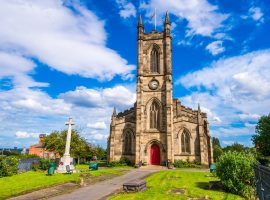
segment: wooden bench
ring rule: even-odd
[[[123,190],[126,192],[135,192],[142,191],[146,189],[146,181],[144,180],[133,180],[135,181],[128,182],[123,184]]]

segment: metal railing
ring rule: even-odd
[[[254,167],[256,182],[256,194],[260,200],[270,200],[270,167],[263,166],[259,164],[255,165]]]
[[[40,162],[40,158],[27,158],[29,159],[24,159],[20,160],[18,168],[18,172],[30,171],[31,169],[32,164],[34,163],[38,163]]]

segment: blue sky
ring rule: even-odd
[[[122,111],[132,106],[136,98],[137,32],[136,28],[138,16],[142,15],[146,31],[151,31],[155,26],[149,18],[157,8],[157,30],[161,32],[165,13],[168,9],[171,22],[173,41],[173,96],[181,100],[182,104],[195,109],[200,102],[202,110],[208,114],[212,135],[220,138],[223,146],[237,142],[251,146],[250,137],[255,133],[255,125],[259,117],[269,113],[270,101],[270,9],[270,1],[240,0],[236,1],[220,0],[145,0],[140,1],[120,0],[73,0],[66,1],[56,0],[12,0],[6,1],[0,0],[0,147],[26,147],[37,142],[39,133],[49,133],[54,130],[61,130],[65,128],[64,123],[70,115],[75,119],[76,127],[89,142],[106,146],[110,120],[113,108]]]

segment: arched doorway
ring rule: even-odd
[[[150,164],[153,165],[160,165],[160,149],[158,145],[157,144],[153,144],[151,147],[150,152]]]

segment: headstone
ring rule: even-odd
[[[65,152],[63,157],[61,157],[57,171],[59,173],[67,173],[67,165],[69,170],[70,169],[73,172],[75,172],[75,169],[73,163],[73,159],[74,158],[70,157],[70,145],[71,139],[72,125],[76,125],[75,124],[72,119],[73,118],[69,118],[69,121],[64,125],[68,125],[68,130],[67,135],[65,148]]]

